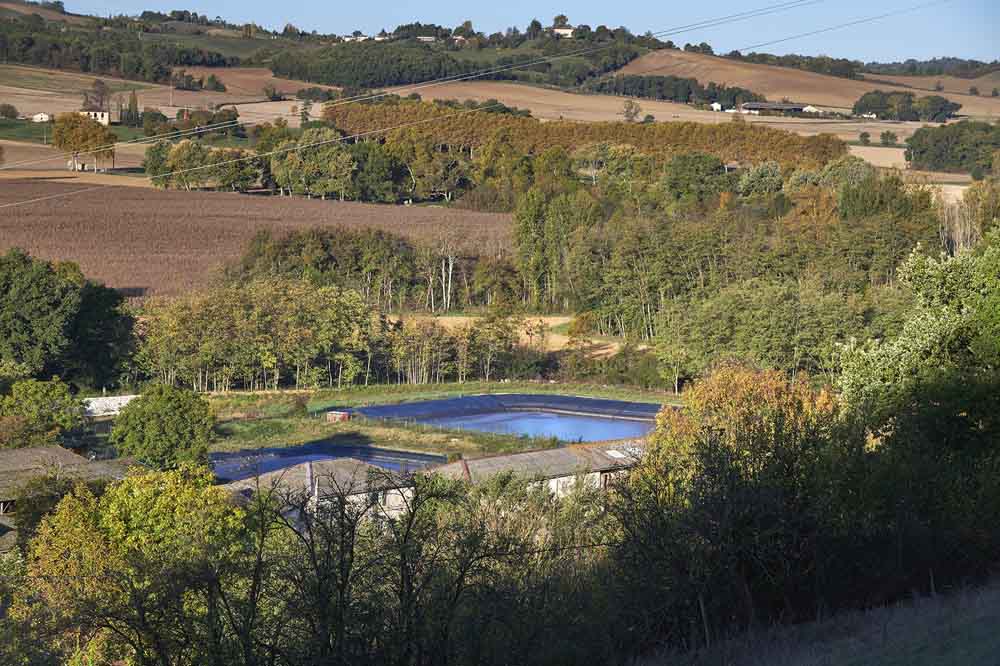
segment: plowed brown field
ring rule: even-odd
[[[269,229],[278,233],[319,226],[378,228],[414,238],[433,238],[443,233],[455,234],[477,252],[497,252],[510,243],[511,216],[462,211],[437,207],[400,207],[220,193],[193,193],[125,187],[105,187],[70,196],[0,210],[0,253],[17,246],[45,259],[76,261],[87,276],[134,294],[174,294],[206,284],[221,267],[239,257],[248,241],[258,230]],[[0,182],[0,205],[70,192],[95,186],[33,180],[4,180]]]

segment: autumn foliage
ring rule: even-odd
[[[654,157],[665,158],[678,153],[697,151],[708,153],[726,161],[749,163],[776,161],[785,167],[817,168],[846,153],[846,144],[831,135],[804,137],[792,133],[745,123],[709,124],[682,122],[643,124],[614,122],[584,123],[561,121],[544,123],[535,119],[478,112],[458,112],[439,105],[411,100],[400,100],[375,104],[330,105],[324,111],[324,119],[352,135],[402,126],[438,144],[475,150],[484,145],[499,131],[508,132],[516,148],[525,153],[539,154],[550,148],[560,147],[570,151],[589,144],[607,142],[631,145]],[[388,134],[387,142],[392,143],[397,133]]]

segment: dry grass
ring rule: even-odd
[[[508,215],[469,212],[438,207],[404,207],[232,194],[228,193],[162,191],[128,187],[108,187],[71,196],[0,210],[0,253],[15,245],[46,259],[75,261],[88,277],[137,293],[174,294],[206,284],[221,267],[239,257],[250,238],[259,230],[269,229],[279,233],[308,228],[336,226],[378,228],[416,238],[435,236],[445,230],[461,237],[474,249],[486,253],[509,245],[511,221]],[[0,184],[0,205],[82,189],[81,184],[11,179]]]
[[[273,85],[277,91],[293,96],[298,90],[308,87],[317,87],[330,90],[339,90],[334,87],[275,77],[268,68],[255,67],[216,68],[204,67],[174,68],[183,69],[197,78],[206,78],[210,75],[214,75],[228,88],[227,92],[235,94],[252,95],[262,98],[262,90],[267,85]]]
[[[950,595],[926,598],[892,607],[839,614],[825,621],[769,631],[727,642],[696,654],[667,653],[638,662],[639,666],[695,666],[724,664],[728,666],[957,666],[969,664],[1000,664],[1000,592],[1000,582],[985,587],[966,590]]]
[[[697,78],[702,84],[711,81],[747,88],[776,101],[786,98],[823,107],[849,110],[858,98],[865,93],[876,89],[904,91],[908,88],[886,84],[890,79],[917,78],[913,77],[887,77],[871,76],[882,82],[846,79],[789,68],[748,63],[721,57],[671,50],[661,50],[643,56],[623,68],[622,72],[628,74],[643,74]],[[942,95],[963,105],[962,114],[980,117],[1000,117],[1000,98],[974,97],[967,94],[968,86],[977,84],[976,80],[965,80],[964,89],[956,90],[953,80]],[[988,94],[995,84],[992,75],[984,78],[979,90]],[[918,95],[925,91],[914,91]]]

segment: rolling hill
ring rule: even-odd
[[[704,84],[710,81],[743,87],[764,95],[770,100],[779,101],[785,98],[792,100],[840,110],[850,109],[858,98],[865,93],[876,89],[908,91],[921,95],[930,94],[937,79],[948,80],[943,95],[963,105],[961,114],[977,117],[1000,117],[1000,98],[977,97],[966,94],[970,85],[977,85],[987,96],[996,84],[997,72],[980,79],[960,79],[949,77],[901,77],[875,76],[876,80],[855,80],[824,75],[790,68],[744,62],[725,58],[675,50],[660,50],[641,57],[621,69],[623,74],[674,76],[696,79]],[[889,80],[899,81],[904,80],[931,80],[926,90],[912,90],[899,85],[890,85]]]

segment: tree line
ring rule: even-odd
[[[863,78],[864,64],[859,61],[822,55],[816,56],[793,54],[778,55],[752,52],[745,54],[735,51],[728,53],[725,57],[752,63],[777,66],[798,69],[805,71],[851,79]]]
[[[960,172],[971,173],[977,181],[1000,168],[1000,126],[977,121],[964,121],[959,123],[935,127],[919,128],[907,142],[906,158],[912,168],[931,171]]]
[[[47,23],[40,16],[28,17],[0,21],[0,57],[6,62],[68,70],[162,83],[170,82],[174,66],[234,66],[240,63],[238,58],[224,56],[220,53],[181,46],[173,43],[143,41],[131,32],[65,27],[61,24]]]
[[[717,102],[728,108],[734,108],[745,102],[766,101],[765,97],[746,89],[709,82],[707,86],[702,86],[696,79],[671,76],[631,75],[617,75],[610,78],[605,78],[589,83],[586,87],[594,92],[676,102],[687,104],[708,104]]]
[[[885,92],[877,90],[865,94],[854,104],[852,112],[856,115],[874,114],[878,119],[886,120],[944,122],[955,115],[963,106],[938,95],[926,96],[918,98],[912,93],[904,92]]]

